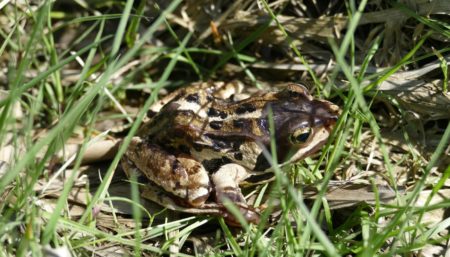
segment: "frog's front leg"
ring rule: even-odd
[[[248,205],[243,195],[239,186],[240,182],[241,182],[249,176],[247,170],[243,167],[237,164],[226,164],[221,167],[217,172],[212,175],[212,179],[216,195],[216,200],[219,204],[223,204],[225,198],[231,201],[236,205],[243,216],[248,222],[256,224],[259,223],[260,217],[259,213],[252,207]],[[228,212],[229,211],[224,210],[224,217],[227,222],[232,225],[240,225],[233,215]]]
[[[121,164],[128,177],[134,172],[141,173],[168,192],[182,199],[185,204],[194,207],[199,207],[208,199],[211,188],[208,174],[201,164],[191,157],[182,155],[176,156],[169,153],[157,145],[143,140],[139,137],[133,137],[127,150],[122,159]]]

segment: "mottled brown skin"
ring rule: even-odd
[[[325,142],[337,119],[339,108],[328,101],[313,99],[302,85],[289,84],[281,91],[264,93],[239,101],[234,101],[229,97],[240,92],[237,83],[222,84],[200,83],[181,89],[170,95],[151,112],[157,114],[141,128],[138,136],[134,138],[121,164],[127,173],[135,171],[143,174],[177,199],[180,205],[202,208],[211,192],[215,191],[216,201],[220,207],[223,199],[228,198],[236,204],[247,221],[257,223],[260,216],[252,207],[248,206],[240,190],[240,183],[257,183],[271,166],[261,151],[270,149],[270,137],[269,120],[273,118],[278,160],[298,161],[318,151]],[[222,213],[228,222],[232,224],[238,222],[224,208]]]

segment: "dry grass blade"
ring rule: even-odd
[[[348,256],[413,256],[448,255],[450,148],[449,40],[450,0],[418,0],[398,1],[276,0],[124,1],[0,1],[0,184],[4,185],[0,202],[0,255],[11,256],[71,255],[76,256],[168,255],[181,256],[203,255],[226,256]],[[173,99],[180,97],[178,89],[198,80],[237,82],[244,90],[223,100],[237,106],[249,98],[263,95],[263,91],[277,91],[288,82],[305,82],[312,97],[327,100],[341,107],[340,115],[326,145],[300,163],[271,168],[278,176],[250,169],[249,187],[240,188],[248,203],[262,213],[260,224],[245,225],[243,229],[230,228],[223,218],[239,209],[227,211],[211,188],[210,196],[201,207],[188,207],[185,202],[142,178],[127,178],[122,170],[118,153],[138,130],[138,123],[151,121]],[[229,162],[261,163],[265,152],[270,164],[282,156],[273,143],[286,146],[282,132],[265,138],[266,148],[274,147],[270,154],[259,147],[262,141],[250,141],[272,132],[260,114],[267,111],[266,107],[244,113],[238,122],[226,122],[225,113],[212,109],[204,114],[202,131],[214,132],[210,144],[218,149],[229,146],[234,158],[205,159],[201,166],[220,161],[220,167]],[[190,158],[206,145],[190,145],[187,139],[172,133],[180,147],[163,141],[146,141],[171,152],[179,150]],[[248,137],[241,137],[239,124],[248,120],[264,129],[246,131]],[[321,108],[305,108],[304,112],[315,115],[313,121],[320,120]],[[162,119],[160,131],[172,131],[177,125]],[[275,123],[281,124],[291,116],[276,117]],[[139,137],[155,128],[150,126],[138,133]],[[305,135],[318,131],[304,129]],[[91,139],[103,134],[100,142]],[[280,108],[289,109],[287,100]],[[258,150],[257,158],[249,149]],[[191,114],[194,103],[188,101]],[[301,125],[310,126],[310,119]]]

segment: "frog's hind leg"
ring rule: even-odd
[[[211,189],[209,177],[207,172],[199,162],[188,156],[176,156],[169,153],[157,145],[145,141],[138,137],[133,137],[127,151],[122,159],[121,164],[128,177],[131,172],[135,171],[144,175],[150,180],[161,187],[166,191],[178,197],[187,205],[195,207],[201,206],[208,199]]]
[[[225,164],[216,172],[212,176],[212,182],[213,180],[216,196],[216,200],[219,204],[223,204],[224,199],[228,199],[236,205],[243,216],[246,220],[248,222],[256,224],[259,223],[259,214],[254,208],[249,206],[246,201],[238,184],[249,176],[247,170],[243,167],[237,164]],[[234,225],[239,225],[239,222],[235,218],[235,217],[226,211],[224,213],[224,217],[229,224]]]

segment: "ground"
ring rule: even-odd
[[[450,124],[448,81],[450,3],[446,0],[426,1],[278,1],[142,1],[87,1],[1,1],[0,6],[0,173],[0,252],[2,256],[46,255],[59,249],[58,256],[101,256],[107,254],[149,256],[164,254],[189,255],[290,256],[294,255],[363,256],[448,256],[448,212],[450,192]],[[245,83],[247,92],[274,89],[287,82],[305,83],[313,96],[336,103],[342,111],[332,135],[320,152],[300,163],[284,168],[273,183],[265,183],[247,190],[251,201],[268,203],[267,222],[257,225],[243,224],[242,228],[230,227],[219,217],[169,211],[143,198],[136,183],[131,183],[120,169],[119,161],[127,145],[116,143],[135,134],[153,101],[195,81],[233,81]]]

